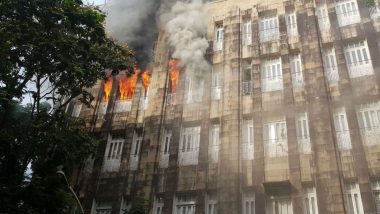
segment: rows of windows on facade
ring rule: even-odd
[[[351,214],[364,214],[359,185],[356,183],[351,183],[344,186],[344,191],[347,212]],[[272,196],[267,196],[265,203],[265,209],[267,214],[293,214],[293,207],[291,198],[287,196],[276,197]],[[197,195],[182,195],[180,196],[175,196],[173,200],[173,213],[178,214],[195,214],[197,206]],[[302,194],[303,200],[303,209],[305,214],[318,214],[318,204],[317,200],[316,189],[312,187],[306,188]],[[244,191],[242,194],[242,202],[241,206],[242,214],[256,214],[256,208],[255,193],[252,191]],[[209,194],[205,196],[204,208],[206,214],[218,214],[218,201],[215,194]],[[100,202],[93,201],[92,214],[111,214],[112,208],[112,203],[104,201]],[[153,203],[152,214],[162,214],[165,205],[162,197],[156,197]],[[377,199],[380,197],[380,182],[379,181],[371,183],[374,194]],[[120,214],[124,213],[124,211],[130,209],[131,205],[122,200],[120,207]],[[380,204],[377,204],[377,208],[379,208]]]

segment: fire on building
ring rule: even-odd
[[[98,84],[92,91],[96,99],[95,110],[79,106],[75,100],[72,115],[83,118],[104,143],[100,145],[97,154],[73,175],[72,183],[75,185],[87,213],[125,213],[137,199],[143,198],[150,201],[152,214],[172,213],[181,214],[208,213],[235,214],[326,214],[347,213],[351,214],[380,213],[380,57],[380,9],[377,1],[370,3],[362,0],[316,1],[282,1],[230,0],[201,2],[194,0],[189,3],[181,2],[173,6],[171,19],[158,33],[151,62],[143,73],[137,67],[131,76],[122,73]],[[185,36],[193,27],[205,32],[198,34],[206,39],[207,47],[198,37]],[[207,28],[197,28],[197,8],[202,8],[201,21]],[[173,15],[179,11],[186,14],[185,18]]]

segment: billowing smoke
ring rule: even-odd
[[[209,44],[205,36],[207,29],[207,21],[205,6],[202,0],[192,0],[190,1],[179,1],[172,7],[170,11],[161,15],[161,25],[163,26],[169,37],[168,42],[173,51],[172,57],[180,60],[180,66],[186,67],[186,70],[194,74],[200,74],[205,71],[209,71],[209,65],[205,57],[206,51],[209,45]]]
[[[135,51],[135,55],[140,67],[144,69],[150,60],[152,55],[152,51],[157,32],[157,24],[156,22],[159,10],[162,4],[162,0],[111,0],[104,9],[107,15],[106,22],[106,29],[114,39],[121,43],[126,43]]]

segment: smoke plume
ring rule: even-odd
[[[136,59],[138,62],[140,68],[144,69],[150,60],[152,55],[152,51],[157,32],[157,19],[159,10],[162,4],[162,0],[113,0],[108,2],[104,10],[107,14],[106,23],[106,29],[115,40],[121,43],[127,43],[135,52]]]
[[[199,74],[209,70],[209,65],[205,57],[206,51],[209,45],[209,44],[205,36],[207,30],[206,13],[204,4],[202,0],[193,0],[189,1],[179,1],[173,6],[169,12],[162,14],[160,18],[161,24],[169,35],[168,42],[170,46],[174,50],[172,56],[174,58],[180,59],[180,66],[186,67],[186,70],[194,74]]]

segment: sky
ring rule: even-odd
[[[105,0],[84,0],[85,3],[86,1],[90,3],[90,4],[93,3],[95,4],[93,5],[97,5],[104,4]]]

